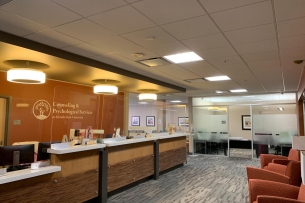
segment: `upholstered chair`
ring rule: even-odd
[[[250,203],[305,203],[305,187],[303,184],[299,187],[294,186],[286,184],[271,181],[252,179],[250,179],[248,183],[249,189],[249,195]]]
[[[269,163],[276,163],[284,165],[287,165],[290,160],[296,161],[300,161],[300,152],[294,149],[290,149],[288,157],[276,155],[268,154],[261,154],[260,156],[261,168],[267,169]]]
[[[267,169],[263,169],[251,167],[246,167],[248,179],[259,179],[272,181],[284,183],[296,186],[300,186],[301,182],[301,165],[300,161],[289,161],[288,165],[284,165],[272,163],[269,164]]]

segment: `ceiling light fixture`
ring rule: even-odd
[[[198,61],[203,60],[205,60],[200,57],[200,56],[193,52],[188,52],[184,53],[177,54],[171,55],[169,55],[162,57],[172,62],[177,64],[178,63],[182,63]]]
[[[224,93],[224,92],[220,90],[216,90],[215,92],[219,94]]]
[[[45,73],[41,71],[32,69],[22,68],[14,68],[7,71],[7,80],[11,82],[26,84],[41,84],[45,83],[46,77]]]
[[[118,87],[114,85],[120,83],[119,81],[108,79],[97,79],[92,81],[100,84],[99,85],[95,85],[94,88],[94,93],[96,94],[113,95],[118,93]]]
[[[219,81],[228,80],[232,80],[227,76],[216,76],[212,77],[206,77],[203,79],[210,81]]]
[[[245,89],[236,89],[234,90],[229,90],[229,92],[233,93],[246,92],[248,91]]]
[[[179,103],[183,101],[177,100],[172,100],[174,101],[169,101],[173,103]]]
[[[285,108],[279,107],[278,106],[278,110],[283,111],[284,109]]]
[[[154,37],[146,37],[145,40],[150,41],[154,40],[156,38]]]
[[[156,100],[157,100],[157,95],[153,93],[141,93],[139,96],[139,100],[145,101]]]
[[[94,87],[94,93],[97,94],[111,95],[119,93],[118,92],[118,87],[111,85],[97,85],[95,86]]]

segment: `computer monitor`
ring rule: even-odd
[[[0,166],[16,166],[20,164],[26,163],[30,163],[34,162],[34,144],[28,144],[30,145],[25,145],[5,146],[1,146],[0,149]]]
[[[37,161],[45,160],[50,159],[50,155],[51,154],[47,153],[47,149],[51,147],[51,144],[58,143],[60,143],[60,141],[57,141],[53,142],[41,142],[38,144],[38,148]]]

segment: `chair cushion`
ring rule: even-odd
[[[285,175],[287,167],[287,166],[279,164],[271,163],[269,163],[267,167],[267,170],[275,172],[280,174]]]
[[[300,152],[299,151],[294,149],[290,149],[289,153],[288,160],[300,161]]]

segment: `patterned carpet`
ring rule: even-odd
[[[191,156],[188,157],[188,163],[184,166],[160,176],[160,180],[150,180],[123,192],[108,198],[108,203],[234,203],[248,203],[248,190],[245,167],[250,166],[259,167],[259,159],[249,159],[251,156],[251,150],[241,150],[235,149],[231,151],[231,157],[201,155],[193,157]]]

